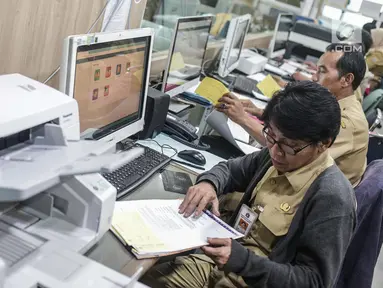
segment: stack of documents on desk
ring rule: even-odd
[[[209,77],[205,77],[199,85],[195,91],[195,93],[203,97],[208,100],[214,105],[218,104],[218,100],[224,95],[230,92],[229,90],[224,84],[217,80]]]
[[[244,236],[213,215],[210,211],[206,211],[197,219],[192,217],[186,218],[177,212],[182,200],[138,200],[136,201],[124,201],[116,202],[112,223],[112,231],[123,244],[132,248],[132,253],[139,259],[158,257],[174,254],[208,245],[207,238],[228,238],[237,239]]]

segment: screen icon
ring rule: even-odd
[[[111,66],[108,66],[106,69],[105,78],[110,78],[111,76],[111,70],[112,72]]]
[[[116,67],[116,75],[120,75],[121,73],[121,64],[118,64]]]
[[[94,101],[98,99],[98,95],[99,89],[94,89],[93,92],[92,96],[92,100]]]
[[[96,69],[94,75],[94,81],[96,81],[100,80],[100,69]]]
[[[107,97],[109,94],[110,89],[110,85],[106,85],[104,88],[104,97]]]

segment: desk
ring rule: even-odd
[[[162,145],[167,144],[175,149],[179,152],[185,150],[194,150],[189,147],[174,140],[165,134],[159,134],[154,140]],[[204,167],[207,171],[220,162],[227,160],[221,158],[210,153],[205,151],[199,151],[206,159],[206,164]],[[161,148],[154,141],[148,140],[143,140],[138,142],[141,144],[159,152],[161,152]],[[164,154],[170,157],[176,153],[172,149],[164,148]],[[198,174],[203,171],[187,166],[183,166]],[[176,156],[173,158],[182,161],[186,161]]]
[[[87,256],[92,259],[110,268],[120,272],[128,276],[132,276],[141,265],[144,269],[143,273],[141,276],[157,262],[159,258],[153,259],[137,260],[121,243],[109,230],[100,241],[88,251]],[[155,199],[177,199],[183,197],[181,194],[169,192],[164,190],[161,175],[157,174],[135,191],[122,199],[120,201]],[[160,134],[155,139],[160,145],[167,144],[180,151],[190,148],[172,139],[166,135]],[[176,171],[180,171],[188,173],[191,177],[194,184],[198,175],[201,171],[181,165],[172,163],[165,169]],[[207,152],[201,151],[207,160],[206,169],[210,169],[219,162],[225,160]],[[154,141],[140,141],[141,144],[149,147],[157,151],[161,151],[161,149]],[[164,149],[164,154],[171,156],[175,153],[170,149]]]
[[[122,245],[120,241],[114,236],[112,232],[108,231],[95,246],[90,249],[87,254],[88,257],[106,266],[128,276],[132,276],[141,265],[144,269],[144,270],[141,276],[157,262],[159,258],[151,259],[137,260],[134,255],[129,252],[126,247]],[[162,181],[161,174],[157,174],[134,192],[119,201],[154,199],[177,199],[183,196],[183,195],[176,193],[168,192],[164,190]],[[165,168],[169,170],[186,172],[190,175],[193,183],[196,181],[197,174],[187,170],[178,165],[171,164]]]

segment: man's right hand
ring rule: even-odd
[[[189,217],[194,213],[194,217],[199,217],[204,209],[210,204],[212,204],[212,213],[217,216],[220,217],[219,208],[219,203],[215,189],[213,185],[208,182],[202,182],[194,186],[190,187],[184,199],[179,208],[179,213],[184,215],[184,217]]]
[[[242,105],[243,106],[245,111],[250,114],[257,117],[261,117],[263,113],[263,109],[258,108],[251,100],[245,99],[247,100],[240,100]]]

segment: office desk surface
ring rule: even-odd
[[[87,254],[88,257],[110,268],[120,272],[128,276],[131,276],[142,266],[144,270],[141,276],[158,261],[158,258],[154,259],[137,260],[134,255],[129,252],[127,248],[123,246],[119,240],[114,236],[112,232],[108,231],[102,238]],[[157,174],[134,192],[120,200],[121,201],[153,199],[174,199],[183,198],[185,195],[165,191],[162,182],[161,174]],[[189,174],[194,184],[195,182],[197,174],[177,164],[170,164],[164,169],[184,172]]]
[[[148,147],[161,153],[161,147],[157,144],[163,145],[165,144],[171,146],[179,152],[185,150],[196,150],[174,140],[165,134],[160,134],[154,139],[156,142],[149,140],[145,140],[139,141],[140,144]],[[204,167],[207,171],[220,162],[226,160],[208,152],[204,151],[198,151],[203,154],[206,160],[206,164]],[[164,154],[170,157],[174,155],[176,152],[169,148],[164,148],[163,150]],[[188,169],[198,174],[202,173],[203,171],[187,166],[183,166]],[[173,158],[182,161],[186,160],[181,159],[175,155]]]

